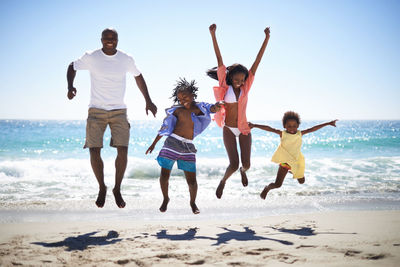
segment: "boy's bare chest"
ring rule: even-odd
[[[183,109],[177,109],[175,113],[176,117],[177,117],[178,121],[182,121],[192,122],[192,114],[197,115],[195,116],[202,114],[202,113],[198,108],[192,109],[187,109],[181,108]]]

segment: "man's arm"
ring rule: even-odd
[[[334,120],[329,122],[328,122],[314,126],[308,129],[301,131],[302,135],[310,133],[318,130],[326,126],[330,125],[336,127],[336,121],[338,120]]]
[[[73,99],[76,95],[77,91],[75,87],[73,85],[74,80],[76,75],[76,71],[75,71],[73,66],[73,62],[71,62],[68,67],[67,72],[68,93],[67,96],[69,100]]]
[[[261,47],[258,53],[255,61],[252,66],[250,70],[253,74],[255,74],[259,64],[262,58],[268,43],[270,36],[270,30],[268,26],[264,31],[265,33],[265,38]]]
[[[155,118],[157,112],[157,108],[155,104],[152,102],[148,92],[147,85],[141,73],[139,76],[135,76],[136,83],[138,87],[142,93],[145,99],[146,103],[146,113],[148,116],[148,110],[150,110]]]

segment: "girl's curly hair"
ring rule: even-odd
[[[248,78],[249,74],[249,73],[248,69],[244,66],[240,64],[234,64],[232,65],[227,67],[227,71],[226,80],[227,85],[232,85],[232,76],[238,73],[243,73],[245,76],[245,80]],[[210,78],[212,78],[216,80],[218,80],[217,71],[217,67],[214,67],[214,68],[208,70],[206,73]]]
[[[179,78],[179,79],[176,84],[174,90],[173,88],[173,93],[171,97],[175,103],[179,102],[178,97],[178,93],[183,93],[183,92],[192,94],[193,95],[193,99],[196,99],[197,97],[198,86],[197,88],[195,80],[193,80],[190,82],[189,82],[184,78]]]
[[[299,114],[293,111],[288,111],[286,112],[285,112],[283,117],[282,119],[283,127],[285,127],[286,122],[289,120],[295,120],[299,126],[301,122]]]

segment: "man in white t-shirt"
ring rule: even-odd
[[[141,72],[137,69],[134,59],[129,55],[121,51],[116,49],[118,42],[118,33],[113,29],[108,28],[103,31],[101,40],[103,47],[97,50],[85,53],[82,57],[70,64],[67,71],[68,91],[68,99],[73,99],[76,95],[77,91],[73,84],[77,70],[89,70],[91,79],[91,93],[86,130],[86,139],[84,148],[89,148],[91,165],[99,185],[99,191],[96,205],[100,208],[104,206],[107,190],[104,180],[103,163],[101,156],[101,149],[103,146],[103,137],[107,124],[110,128],[111,132],[111,140],[110,145],[117,148],[118,153],[115,162],[116,171],[113,192],[117,206],[120,208],[125,208],[125,203],[120,192],[121,183],[126,169],[130,126],[127,117],[126,106],[124,102],[124,98],[126,86],[126,73],[134,75],[137,85],[144,97],[146,102],[146,115],[150,109],[154,116],[157,114],[157,108],[150,98],[146,84]]]

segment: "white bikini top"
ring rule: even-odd
[[[236,96],[233,90],[232,86],[229,86],[229,87],[225,95],[224,100],[227,103],[237,103],[238,101],[236,100]],[[242,93],[240,90],[240,92],[239,99]]]

